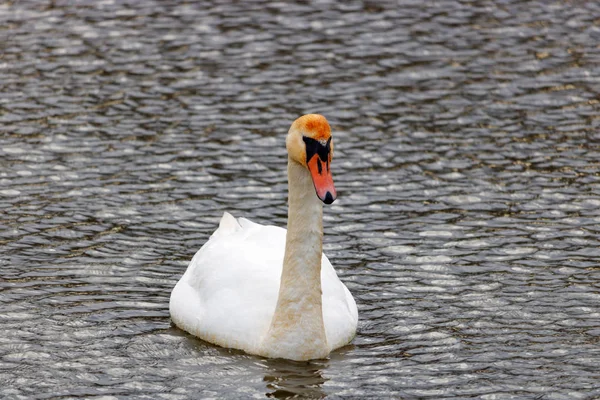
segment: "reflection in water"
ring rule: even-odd
[[[300,362],[281,359],[267,359],[264,366],[269,369],[268,373],[264,376],[264,380],[269,391],[265,394],[270,398],[284,399],[293,397],[310,398],[324,398],[326,395],[321,387],[327,379],[323,377],[323,370],[327,368],[329,364],[329,360],[318,360],[306,362]]]

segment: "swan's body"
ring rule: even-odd
[[[327,357],[330,351],[349,343],[355,335],[358,317],[355,301],[346,287],[339,279],[329,260],[322,253],[322,202],[331,203],[335,198],[335,192],[329,171],[330,151],[325,159],[324,133],[330,128],[323,116],[309,115],[299,118],[292,126],[287,139],[288,154],[289,206],[288,229],[257,224],[243,218],[237,220],[227,212],[222,218],[219,227],[204,246],[195,255],[185,273],[173,290],[170,302],[171,318],[178,327],[209,342],[264,356],[303,360]],[[299,149],[299,138],[306,143],[306,147]],[[314,145],[319,155],[310,149]]]

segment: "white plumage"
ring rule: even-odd
[[[184,275],[173,290],[170,303],[171,318],[176,325],[195,336],[224,347],[237,348],[253,354],[261,354],[261,341],[269,328],[277,302],[284,256],[286,230],[280,227],[260,225],[243,218],[235,219],[230,213],[224,213],[218,228],[203,247],[196,253]],[[323,255],[321,265],[323,316],[329,351],[347,344],[355,334],[358,317],[356,303],[347,288],[339,279],[327,257]]]
[[[358,318],[356,303],[347,288],[339,279],[329,260],[322,253],[323,229],[322,225],[323,203],[330,204],[336,199],[336,193],[330,169],[333,151],[329,125],[324,117],[313,113],[296,119],[289,131],[286,141],[288,153],[288,180],[289,192],[288,229],[257,224],[243,218],[237,219],[227,213],[223,215],[219,227],[193,258],[185,273],[172,291],[170,303],[171,319],[177,326],[202,339],[226,347],[241,349],[249,353],[270,357],[279,357],[297,360],[306,360],[326,357],[330,351],[349,343],[355,335]]]

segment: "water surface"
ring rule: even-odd
[[[306,3],[143,1],[22,1],[0,4],[0,398],[284,398],[297,395],[313,398],[378,398],[591,399],[600,397],[600,136],[599,131],[600,53],[600,7],[597,2],[557,2],[487,1]],[[335,139],[334,175],[339,199],[325,210],[325,251],[358,302],[360,321],[356,340],[326,360],[303,363],[264,359],[204,343],[172,327],[167,309],[170,292],[196,250],[209,238],[224,210],[265,224],[286,225],[285,133],[293,119],[308,111],[324,114],[331,122]]]

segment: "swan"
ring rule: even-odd
[[[244,218],[235,218],[225,211],[216,231],[194,256],[185,272],[172,291],[169,306],[172,322],[181,329],[204,340],[223,347],[240,349],[248,353],[271,358],[282,358],[300,361],[326,358],[332,350],[348,344],[356,334],[358,315],[356,303],[348,289],[339,279],[329,260],[322,252],[323,228],[322,223],[323,203],[330,204],[337,198],[330,168],[333,152],[333,145],[329,123],[323,115],[309,114],[296,119],[291,126],[286,137],[286,146],[288,154],[288,213],[287,230],[280,227],[261,225]]]

